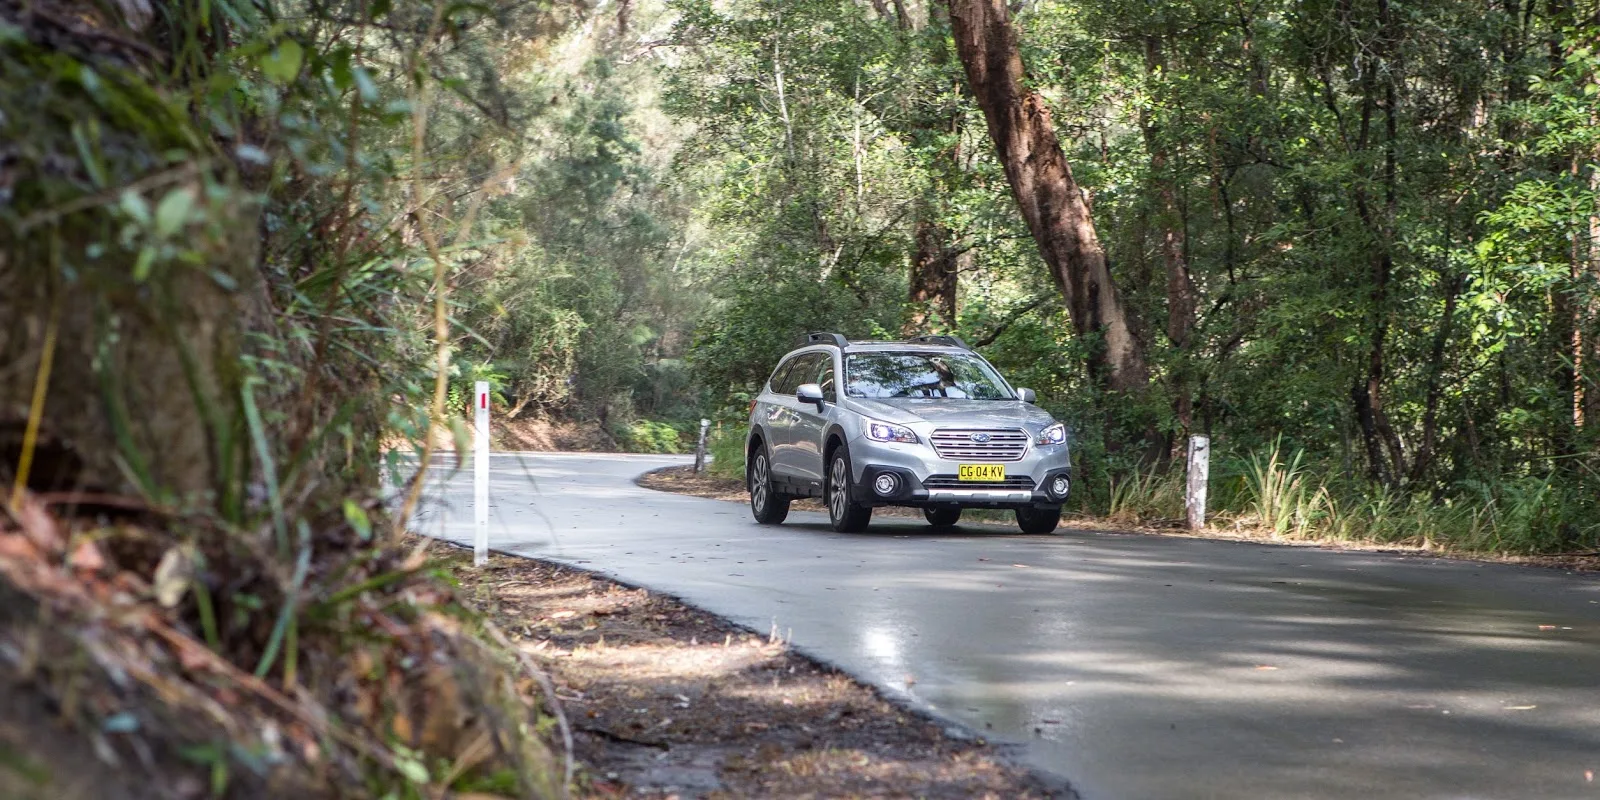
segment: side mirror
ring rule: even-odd
[[[1036,401],[1036,395],[1033,389],[1025,388],[1017,388],[1018,397],[1023,403],[1034,404]]]
[[[824,397],[822,389],[819,384],[811,383],[799,385],[796,391],[796,397],[799,402],[806,403],[815,404],[820,412],[824,403]]]

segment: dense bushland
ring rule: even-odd
[[[704,224],[717,232],[699,259],[717,274],[715,312],[702,319],[692,363],[710,393],[734,410],[778,352],[810,327],[872,337],[909,328],[958,332],[1075,426],[1083,511],[1177,518],[1181,443],[1189,433],[1211,434],[1223,463],[1212,492],[1222,509],[1284,534],[1323,534],[1496,549],[1593,549],[1600,540],[1600,118],[1600,24],[1594,4],[1541,3],[1159,3],[705,3],[677,2],[685,64],[672,71],[668,107],[694,125],[679,171],[699,186]],[[1118,320],[1080,318],[1060,292],[1073,278],[1039,255],[990,134],[1006,98],[974,90],[950,11],[987,32],[1013,30],[1033,109],[1043,109],[1084,197],[1123,308]],[[1133,330],[1136,363],[1124,373],[1106,348],[1119,323]],[[955,273],[944,284],[924,274],[929,269]],[[968,49],[1004,42],[976,35]]]
[[[1139,523],[1178,517],[1182,442],[1196,432],[1215,438],[1214,499],[1220,522],[1276,533],[1529,552],[1600,547],[1600,7],[1591,0],[1048,2],[869,0],[628,0],[615,4],[0,0],[0,637],[0,663],[85,729],[150,732],[141,764],[185,763],[222,788],[418,796],[450,787],[555,794],[567,777],[547,741],[560,718],[527,704],[523,669],[400,539],[420,486],[383,487],[382,463],[462,435],[470,382],[489,379],[506,413],[593,421],[635,449],[680,450],[701,415],[716,419],[716,470],[739,474],[741,419],[751,393],[799,333],[820,328],[868,338],[958,332],[1073,426],[1079,481],[1073,510]]]
[[[550,9],[483,5],[265,2],[62,2],[0,2],[0,570],[0,691],[82,730],[97,743],[89,759],[128,767],[109,795],[179,796],[197,772],[217,795],[438,796],[449,788],[556,797],[572,779],[552,736],[561,718],[528,701],[538,676],[456,599],[449,583],[403,535],[418,486],[384,487],[384,445],[410,439],[423,458],[453,421],[446,411],[458,334],[450,298],[477,265],[506,253],[503,234],[481,223],[483,206],[514,182],[522,121],[538,113],[499,76],[536,69],[540,47],[573,22]],[[45,779],[81,759],[56,753],[0,752],[4,764],[34,764]]]
[[[1326,509],[1293,531],[1525,549],[1593,548],[1600,533],[1600,213],[1597,22],[1593,3],[1359,2],[1036,3],[674,0],[620,5],[554,37],[540,70],[504,73],[505,103],[529,108],[509,189],[483,202],[480,220],[504,246],[471,262],[456,299],[462,381],[476,371],[498,382],[510,412],[594,420],[627,448],[684,449],[700,415],[715,417],[721,439],[734,436],[750,393],[799,333],[824,328],[871,339],[934,331],[960,333],[1075,427],[1083,512],[1109,514],[1135,500],[1156,507],[1188,434],[1211,434],[1226,477],[1263,458],[1299,459],[1302,482]],[[1065,169],[1038,174],[997,140],[1059,149]],[[1019,65],[975,84],[971,65],[997,47]],[[1254,518],[1246,493],[1218,484],[1220,510]],[[1056,194],[1018,193],[1019,180]]]

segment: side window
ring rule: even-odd
[[[802,354],[793,360],[793,366],[786,375],[781,387],[775,387],[775,391],[790,396],[794,395],[800,385],[814,381],[817,367],[817,354]]]
[[[837,402],[836,393],[835,373],[832,355],[824,353],[821,357],[821,369],[816,381],[821,387],[825,401],[831,403]]]
[[[801,359],[797,358],[793,358],[785,362],[781,363],[775,371],[769,381],[768,384],[772,392],[781,394],[784,393],[783,387],[786,380],[793,367]]]

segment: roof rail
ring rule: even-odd
[[[921,335],[906,339],[907,343],[950,346],[968,350],[972,350],[962,339],[953,335]]]
[[[829,332],[812,332],[802,337],[801,346],[815,345],[820,344],[834,346],[843,349],[850,343],[842,334]]]

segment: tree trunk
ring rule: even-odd
[[[950,241],[950,231],[934,218],[934,210],[925,202],[919,206],[914,235],[915,247],[910,275],[907,318],[902,331],[907,336],[926,333],[930,320],[936,320],[948,326],[955,325],[958,278],[958,267],[956,255]]]
[[[882,124],[905,141],[924,159],[933,181],[914,202],[913,245],[910,257],[907,303],[902,331],[905,336],[929,333],[928,326],[935,321],[953,328],[956,324],[958,277],[969,250],[956,245],[958,234],[947,224],[950,187],[962,185],[964,180],[959,150],[961,114],[959,100],[943,98],[946,87],[942,82],[933,86],[922,83],[908,84],[907,93],[885,99],[895,106],[877,112]],[[917,36],[904,4],[896,0],[892,19],[896,24],[895,36],[907,47],[924,48],[926,41]],[[941,43],[928,50],[928,56],[936,72],[943,73],[948,65],[949,53]]]
[[[1366,374],[1353,388],[1352,396],[1369,460],[1372,479],[1386,486],[1395,487],[1409,476],[1404,445],[1388,416],[1382,388],[1387,370],[1387,336],[1391,320],[1390,289],[1395,269],[1393,253],[1398,200],[1397,137],[1398,93],[1391,54],[1398,40],[1388,0],[1378,0],[1377,34],[1371,52],[1363,57],[1362,103],[1356,150],[1366,152],[1372,141],[1373,112],[1382,111],[1384,131],[1381,179],[1382,205],[1376,208],[1367,189],[1358,186],[1354,194],[1358,215],[1375,242],[1370,264],[1370,336]]]
[[[1197,305],[1196,291],[1186,259],[1186,226],[1178,201],[1176,181],[1171,172],[1171,153],[1154,114],[1147,109],[1140,112],[1141,127],[1149,158],[1156,202],[1156,228],[1166,275],[1167,299],[1167,336],[1179,357],[1169,379],[1174,412],[1185,434],[1191,429],[1193,405],[1187,365]],[[1160,36],[1145,37],[1145,79],[1151,83],[1160,80],[1166,71],[1165,57]]]
[[[1098,238],[1087,201],[1073,177],[1042,98],[1025,86],[1017,36],[1003,0],[948,0],[953,35],[970,87],[986,117],[988,129],[1018,206],[1063,297],[1076,332],[1091,342],[1090,374],[1100,387],[1115,392],[1135,392],[1147,387],[1149,376],[1142,346],[1135,335],[1130,315],[1112,280],[1106,255]]]
[[[1580,426],[1587,426],[1591,431],[1600,424],[1600,213],[1600,209],[1595,209],[1588,218],[1588,254],[1589,284],[1592,294],[1587,298],[1588,322],[1587,342],[1580,348],[1581,367],[1578,371],[1580,386]],[[1589,166],[1589,186],[1593,197],[1600,198],[1600,167]],[[1600,147],[1593,154],[1593,164],[1600,164]],[[1592,117],[1595,125],[1600,126],[1600,111]],[[1594,78],[1600,82],[1600,75]]]
[[[1420,483],[1431,466],[1437,447],[1439,410],[1443,398],[1448,344],[1452,335],[1458,299],[1469,276],[1458,273],[1445,282],[1445,298],[1440,322],[1433,339],[1427,370],[1427,381],[1421,438],[1412,460],[1410,479],[1413,484]]]

